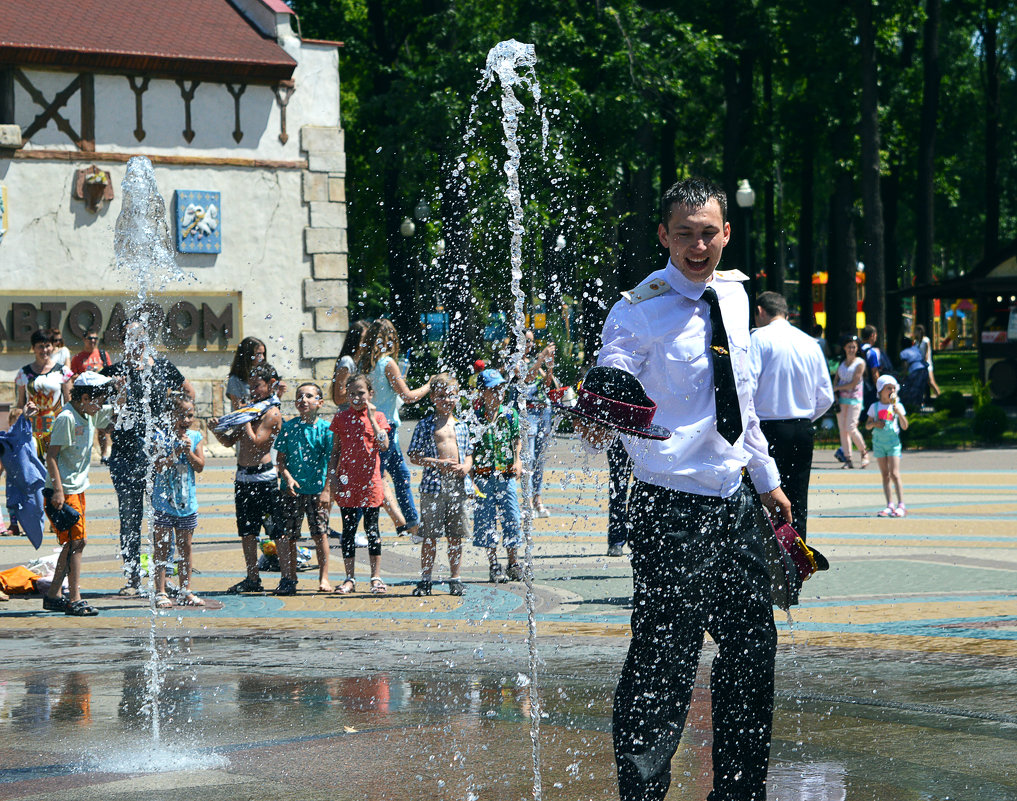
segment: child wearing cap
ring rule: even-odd
[[[490,582],[522,581],[523,569],[516,556],[521,539],[521,515],[517,496],[518,478],[522,475],[520,426],[517,411],[501,403],[506,381],[499,371],[485,368],[479,375],[480,402],[479,416],[482,427],[479,439],[474,445],[473,460],[473,475],[475,484],[480,495],[474,513],[474,546],[487,549]],[[502,529],[502,543],[506,551],[508,564],[506,572],[498,561],[497,548],[498,543],[497,524],[500,516]]]
[[[85,491],[89,485],[89,470],[92,447],[96,429],[108,426],[112,416],[112,407],[105,404],[111,392],[111,379],[87,370],[76,378],[70,396],[70,402],[54,419],[46,455],[48,475],[45,493],[47,499],[46,510],[56,531],[61,548],[50,588],[43,602],[43,610],[60,611],[73,616],[93,616],[98,611],[81,598],[79,585],[83,551],[86,541],[85,514]],[[60,594],[65,575],[68,583],[68,595],[65,600]]]
[[[877,514],[881,517],[905,517],[906,515],[900,471],[901,446],[900,431],[908,429],[908,422],[904,408],[897,398],[899,386],[895,378],[889,375],[879,376],[876,385],[878,400],[869,407],[867,414],[866,428],[872,431],[872,449],[880,469],[887,506]],[[891,483],[896,492],[897,501],[896,505],[892,502]]]

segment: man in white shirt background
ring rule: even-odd
[[[769,511],[790,522],[792,513],[754,410],[749,362],[748,299],[741,283],[747,277],[737,272],[715,272],[730,235],[724,190],[699,178],[674,184],[663,196],[658,238],[669,254],[669,262],[613,306],[604,327],[598,364],[626,370],[639,378],[657,408],[653,420],[673,433],[663,442],[622,437],[634,466],[629,508],[634,589],[631,643],[615,696],[613,730],[621,801],[663,801],[670,785],[670,762],[677,749],[688,712],[705,631],[719,645],[711,673],[714,785],[709,801],[764,800],[773,708],[773,677],[776,637],[762,532],[755,523],[757,503],[745,472]]]
[[[814,423],[832,406],[834,399],[828,365],[817,341],[787,321],[788,308],[786,299],[776,292],[762,292],[756,300],[756,329],[751,333],[750,364],[754,387],[753,398],[760,425],[778,469],[782,487],[790,500],[794,529],[806,540],[807,500],[814,445]]]

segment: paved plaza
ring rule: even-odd
[[[146,599],[119,599],[115,499],[106,469],[94,467],[83,590],[101,615],[83,619],[42,612],[39,598],[14,598],[0,607],[4,630],[4,665],[0,678],[0,799],[172,798],[182,786],[201,799],[349,799],[530,798],[533,791],[524,584],[490,585],[483,552],[467,546],[464,560],[465,596],[453,598],[439,582],[431,598],[411,597],[420,552],[385,519],[382,569],[391,594],[342,596],[317,594],[316,569],[303,571],[297,597],[222,594],[244,571],[233,519],[231,462],[217,457],[199,478],[200,522],[196,537],[194,590],[222,607],[153,613]],[[830,559],[832,569],[809,580],[791,617],[776,611],[780,648],[770,795],[783,800],[1017,799],[1017,451],[985,451],[905,453],[903,464],[907,519],[877,519],[883,501],[878,469],[842,470],[828,450],[817,453],[811,496],[810,541]],[[627,558],[606,558],[606,464],[563,439],[554,444],[543,497],[553,517],[534,521],[535,601],[539,651],[543,798],[616,798],[610,741],[610,696],[629,638],[631,575]],[[708,642],[670,799],[703,800],[709,786]],[[166,669],[160,700],[161,742],[154,745],[145,694],[151,650]],[[27,541],[2,538],[0,567],[26,563],[34,554]],[[342,578],[341,558],[333,549],[332,582]]]

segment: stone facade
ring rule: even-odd
[[[275,84],[180,80],[162,74],[143,81],[135,76],[95,70],[87,79],[69,70],[14,67],[35,95],[13,80],[10,95],[14,126],[22,131],[37,127],[20,147],[0,145],[0,185],[7,190],[7,230],[0,242],[0,269],[6,294],[47,295],[71,308],[77,298],[135,292],[131,277],[118,274],[113,264],[113,235],[127,159],[140,154],[150,159],[173,226],[174,190],[207,190],[221,193],[221,253],[176,253],[177,264],[192,277],[168,289],[182,297],[229,296],[238,312],[232,336],[167,350],[167,354],[197,388],[200,416],[218,412],[234,348],[243,335],[264,339],[270,358],[292,388],[301,379],[327,380],[347,330],[347,222],[344,136],[339,117],[338,45],[300,39],[291,31],[290,16],[259,0],[237,0],[242,13],[297,63],[290,80]],[[10,337],[11,314],[9,310],[0,333],[0,403],[13,401],[13,379],[18,368],[32,359],[27,342]],[[108,173],[113,198],[93,212],[74,196],[77,171],[93,166]],[[91,88],[73,93],[55,117],[40,128],[38,98],[53,99],[74,81]],[[87,118],[95,141],[86,143],[70,138],[56,116],[83,129]],[[57,320],[72,354],[82,346],[65,317]],[[109,339],[101,344],[116,359],[118,344]],[[54,325],[52,318],[40,310],[37,325]]]

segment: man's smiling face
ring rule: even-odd
[[[696,282],[708,282],[720,261],[723,249],[730,239],[730,224],[724,221],[718,201],[711,197],[704,206],[694,209],[678,205],[672,207],[667,227],[661,224],[658,229],[658,235],[661,243],[669,252],[671,262],[688,280]]]

